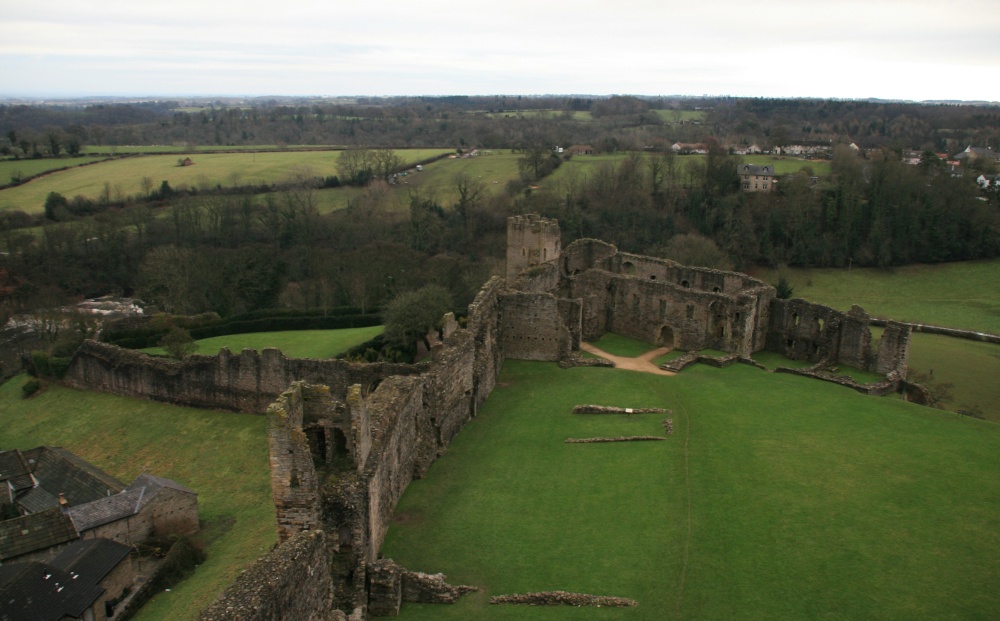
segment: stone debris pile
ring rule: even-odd
[[[565,605],[581,607],[585,606],[592,607],[634,607],[639,605],[637,601],[625,598],[609,596],[600,596],[560,591],[548,591],[523,594],[516,594],[495,596],[490,598],[490,604],[525,604],[537,606],[544,606]]]

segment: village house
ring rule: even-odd
[[[0,506],[6,519],[0,522],[0,565],[15,561],[48,561],[73,542],[82,539],[107,538],[131,547],[156,536],[171,534],[189,535],[199,530],[197,493],[174,481],[144,473],[127,485],[67,451],[57,447],[39,447],[28,451],[12,450],[0,452],[0,484],[7,489],[0,497]]]
[[[776,176],[772,165],[741,164],[738,168],[738,172],[740,179],[741,189],[748,192],[767,191],[771,191],[776,181]]]
[[[87,621],[100,621],[113,618],[116,604],[129,593],[135,582],[135,573],[130,557],[131,549],[126,545],[103,539],[96,539],[72,544],[47,563],[35,561],[13,563],[0,566],[0,617],[5,621],[64,621],[68,619],[81,619]]]

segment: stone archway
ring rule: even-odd
[[[674,346],[674,333],[672,327],[668,325],[664,325],[660,329],[656,340],[656,344],[663,347],[668,347],[672,349]]]

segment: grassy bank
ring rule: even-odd
[[[879,399],[806,378],[768,374],[741,364],[723,370],[697,365],[672,378],[593,368],[562,370],[551,364],[507,361],[496,390],[477,419],[470,423],[423,480],[413,483],[402,500],[384,547],[384,554],[415,570],[445,572],[452,583],[475,584],[485,589],[454,606],[405,605],[401,619],[636,619],[989,618],[1000,605],[1000,500],[1000,427],[889,399]],[[630,610],[489,606],[489,595],[554,589],[634,598],[641,604]],[[569,413],[577,403],[671,407],[676,431],[666,442],[566,445],[566,437],[659,434],[662,416],[582,416]]]
[[[168,592],[161,592],[134,617],[139,621],[196,620],[200,610],[213,601],[241,570],[268,551],[275,540],[275,519],[270,497],[265,417],[194,409],[71,389],[51,385],[31,399],[21,399],[21,386],[26,378],[22,374],[0,386],[0,448],[30,448],[40,445],[62,446],[127,483],[143,472],[170,478],[197,491],[207,559],[191,577]]]
[[[199,340],[197,354],[214,355],[223,348],[227,348],[235,354],[245,349],[261,350],[267,348],[278,348],[289,358],[331,358],[351,348],[375,337],[383,331],[383,326],[334,330],[312,330],[265,332],[228,335]],[[147,353],[158,355],[167,355],[162,348],[156,347],[141,350]]]
[[[888,269],[866,268],[786,268],[782,270],[756,270],[752,275],[774,284],[782,273],[794,288],[794,296],[848,311],[852,304],[860,305],[873,316],[1000,334],[1000,286],[1000,259],[951,263],[910,265]]]

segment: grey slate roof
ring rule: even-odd
[[[54,496],[42,487],[36,487],[23,493],[17,497],[17,504],[27,513],[36,513],[49,509],[59,507],[58,498]]]
[[[149,474],[141,474],[123,492],[78,506],[70,506],[69,513],[78,530],[83,532],[102,525],[137,514],[154,499],[162,489],[167,488],[194,494],[192,490],[171,480]]]
[[[743,175],[768,176],[775,176],[774,167],[770,165],[741,164],[738,168],[738,174]]]
[[[79,535],[68,515],[57,508],[0,522],[0,562],[36,551],[77,539]]]
[[[0,482],[11,480],[15,490],[22,489],[25,479],[30,483],[30,470],[27,463],[21,451],[15,449],[0,452]]]
[[[71,506],[83,504],[119,492],[126,487],[123,483],[73,454],[59,447],[40,447],[23,452],[40,486],[53,495],[63,494]]]
[[[70,507],[68,511],[78,531],[83,532],[111,522],[131,516],[137,513],[142,506],[145,488],[139,488],[124,491],[114,495],[81,505]]]
[[[79,580],[84,580],[91,584],[98,584],[130,554],[130,547],[108,539],[98,538],[74,542],[60,553],[47,564],[68,573],[79,575]]]
[[[75,578],[69,573],[38,562],[10,563],[0,566],[0,621],[60,621],[67,616],[79,618],[104,592],[103,587]]]

